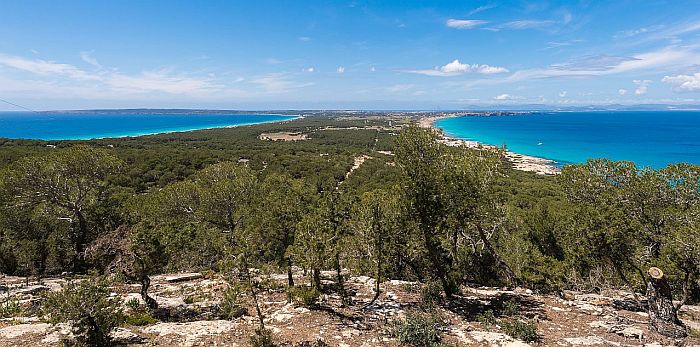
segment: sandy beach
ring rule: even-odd
[[[560,169],[554,165],[552,160],[506,151],[504,155],[508,161],[512,163],[514,169],[524,171],[533,172],[542,175],[553,175],[560,174]],[[442,142],[450,146],[465,146],[471,148],[497,148],[494,146],[480,143],[477,141],[472,141],[452,138],[448,136],[440,129],[433,124],[440,119],[462,116],[460,115],[445,115],[443,116],[438,116],[421,118],[418,122],[419,127],[429,128],[433,129],[439,133]]]

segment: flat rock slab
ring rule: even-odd
[[[164,280],[169,283],[176,283],[181,282],[190,281],[202,278],[203,277],[201,273],[181,273],[183,274],[178,274],[166,276]]]
[[[529,345],[525,342],[514,339],[506,334],[494,332],[480,331],[470,331],[469,334],[472,338],[478,342],[483,343],[487,343],[492,346],[509,347],[528,347]]]
[[[39,323],[37,324],[21,324],[9,326],[4,328],[0,329],[0,338],[10,339],[22,336],[26,334],[46,334],[52,326],[46,323]]]
[[[232,330],[236,327],[236,322],[225,320],[215,320],[213,321],[197,321],[182,323],[160,323],[144,328],[142,332],[150,334],[155,334],[159,336],[177,335],[182,337],[182,346],[191,346],[196,343],[196,341],[203,337],[222,334]]]

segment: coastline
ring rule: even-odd
[[[8,137],[8,139],[30,140],[49,141],[79,141],[98,140],[109,139],[132,138],[146,136],[189,132],[196,131],[218,129],[234,128],[242,126],[246,126],[273,123],[283,123],[305,118],[305,116],[300,114],[298,115],[276,115],[274,116],[291,117],[285,119],[248,122],[224,125],[206,126],[197,126],[191,127],[175,128],[159,131],[140,131],[129,133],[118,133],[93,135],[65,138],[14,138]]]
[[[533,172],[539,175],[556,175],[561,173],[560,168],[556,167],[553,160],[507,151],[504,154],[505,158],[512,164],[514,169],[522,171]],[[418,120],[418,126],[432,129],[438,133],[440,137],[440,141],[449,146],[464,146],[470,148],[496,148],[496,146],[481,143],[477,141],[459,139],[450,137],[441,129],[434,124],[441,119],[459,117],[464,115],[442,115],[444,116],[425,117]]]

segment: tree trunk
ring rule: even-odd
[[[312,270],[312,282],[314,287],[319,291],[321,291],[322,290],[321,285],[320,270],[315,268],[313,269]]]
[[[648,271],[650,279],[647,285],[647,294],[649,310],[649,323],[650,329],[657,332],[662,335],[674,338],[683,338],[687,336],[687,331],[684,325],[677,317],[677,311],[673,304],[672,299],[671,289],[665,276],[661,269],[652,266]]]
[[[81,272],[86,269],[85,258],[85,254],[84,254],[87,242],[87,235],[88,231],[87,222],[83,214],[79,209],[75,209],[73,212],[78,220],[77,230],[74,241],[74,247],[75,253],[74,257],[73,268],[74,272]]]
[[[295,286],[294,282],[292,268],[292,262],[290,258],[288,258],[286,259],[287,265],[287,271],[288,287],[291,288]]]
[[[519,280],[515,274],[505,261],[502,259],[493,246],[486,234],[481,225],[477,224],[477,228],[479,236],[485,247],[491,256],[495,259],[498,266],[503,272],[512,286],[515,287],[519,284]]]
[[[140,294],[146,305],[149,309],[154,310],[158,308],[158,305],[155,299],[151,298],[148,294],[148,289],[150,286],[150,280],[149,276],[145,275],[142,275],[140,279],[141,287],[141,289]]]

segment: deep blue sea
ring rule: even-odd
[[[670,163],[682,162],[700,164],[700,111],[619,111],[615,112],[565,112],[539,113],[503,116],[470,116],[441,119],[436,123],[448,136],[495,145],[506,145],[509,151],[555,160],[558,164],[581,163],[590,158],[605,158],[632,161],[639,167],[648,167],[661,168]]]
[[[0,138],[55,140],[79,140],[99,138],[134,136],[162,133],[188,131],[203,129],[272,122],[292,119],[296,116],[253,114],[205,114],[197,113],[187,114],[179,113],[175,114],[161,113],[144,114],[128,113],[85,113],[41,112],[37,113],[27,112],[0,112]]]

